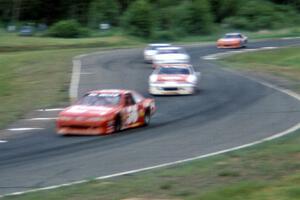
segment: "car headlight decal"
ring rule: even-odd
[[[151,82],[157,82],[158,77],[156,76],[158,75],[151,75],[149,79],[149,82],[153,83]]]
[[[60,116],[58,119],[58,120],[63,121],[69,121],[73,119],[73,117],[65,116]]]

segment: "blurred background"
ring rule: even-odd
[[[300,16],[299,18],[300,4],[300,0],[250,0],[246,1],[234,0],[120,0],[0,0],[0,25],[8,31],[13,32],[17,31],[21,35],[27,36],[35,34],[39,36],[49,36],[69,38],[87,37],[124,34],[152,40],[175,40],[179,38],[200,35],[207,35],[225,32],[229,30],[250,31],[267,31],[288,28],[292,27],[294,32],[299,32]]]

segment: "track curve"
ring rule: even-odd
[[[113,135],[102,137],[60,137],[55,134],[54,124],[49,123],[48,128],[29,135],[22,136],[0,145],[0,195],[20,191],[100,176],[156,165],[210,153],[256,141],[282,131],[300,122],[300,102],[287,95],[252,81],[223,70],[213,63],[199,59],[200,57],[210,54],[223,51],[212,46],[202,47],[187,47],[195,69],[202,72],[202,79],[199,84],[200,92],[192,96],[155,97],[158,110],[149,127],[129,130]],[[93,54],[82,58],[82,73],[79,86],[79,95],[93,89],[110,88],[123,88],[134,89],[147,96],[147,81],[152,69],[149,65],[143,63],[141,49],[133,49],[129,50],[118,50],[97,55]],[[274,40],[248,44],[250,49],[267,46],[283,46],[293,44],[300,44],[300,40]]]

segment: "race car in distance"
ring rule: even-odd
[[[180,47],[163,47],[157,49],[157,53],[153,56],[153,68],[155,68],[159,65],[161,64],[176,63],[181,63],[185,64],[190,62],[190,57],[187,53],[184,48]]]
[[[165,43],[156,43],[152,44],[149,44],[144,50],[144,61],[147,63],[152,63],[153,56],[157,53],[157,49],[163,47],[167,47],[171,46],[171,44]]]
[[[197,87],[198,79],[200,75],[200,72],[195,72],[194,68],[189,64],[160,64],[152,73],[149,78],[149,93],[153,95],[166,95],[187,94],[191,94],[195,93]]]
[[[248,43],[248,38],[240,33],[226,33],[225,36],[217,41],[217,47],[220,48],[239,48],[246,47],[247,41]]]
[[[103,135],[119,131],[125,129],[149,124],[151,116],[153,115],[156,109],[154,100],[149,98],[145,98],[137,92],[128,90],[98,90],[89,92],[82,97],[78,102],[60,112],[56,121],[57,133],[61,135]]]

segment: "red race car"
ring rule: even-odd
[[[63,135],[71,134],[72,135],[103,135],[119,131],[125,129],[149,124],[151,116],[153,115],[156,109],[154,99],[146,98],[134,91],[126,90],[100,90],[89,92],[82,97],[77,103],[67,108],[60,112],[56,122],[57,128],[57,133]]]

